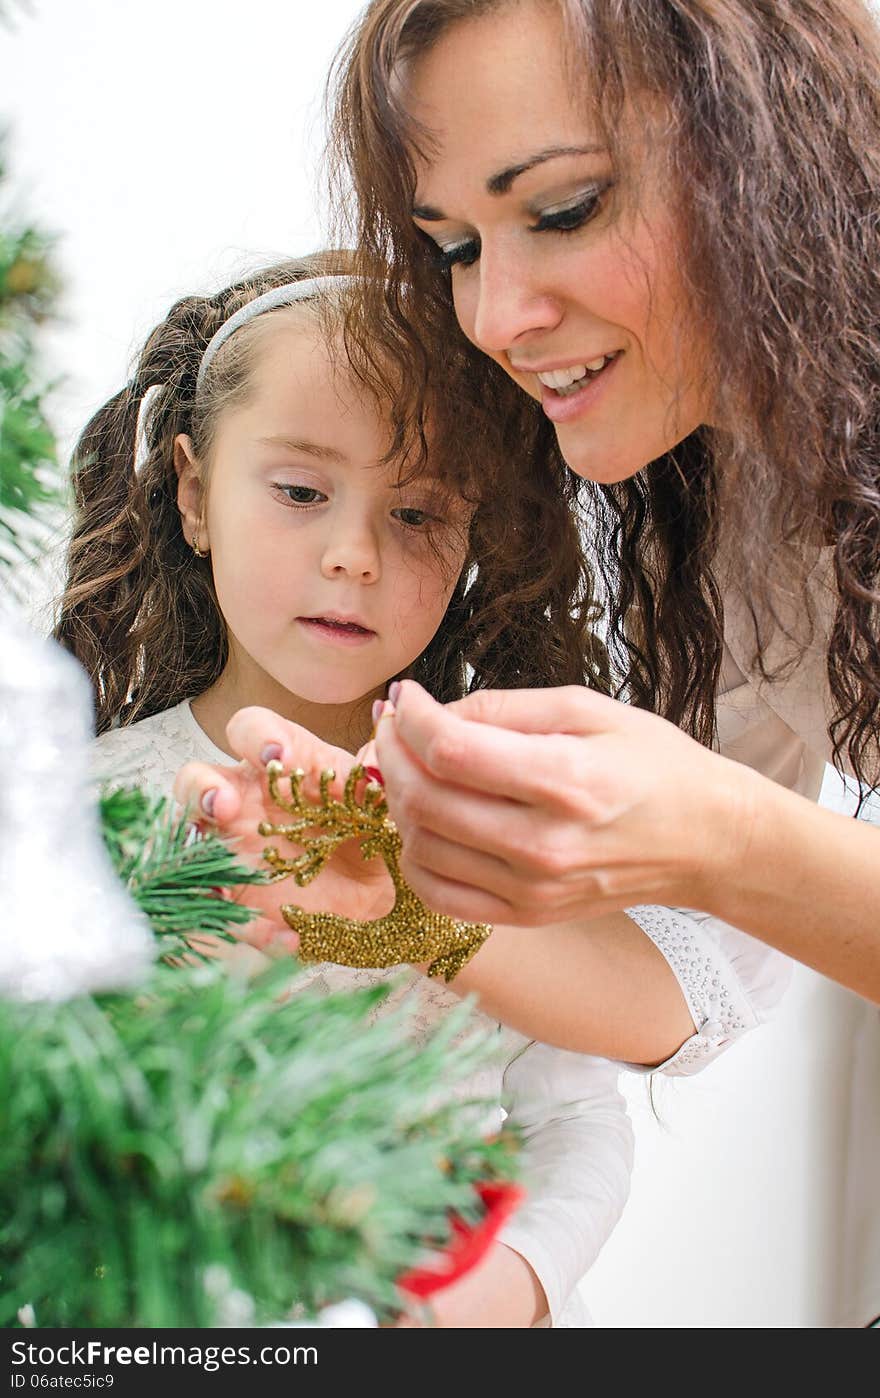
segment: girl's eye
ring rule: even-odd
[[[434,255],[437,262],[442,270],[449,270],[456,265],[469,266],[476,262],[480,252],[480,244],[477,238],[465,240],[459,243],[443,246],[437,246]]]
[[[315,488],[302,485],[296,485],[281,483],[275,483],[275,489],[289,500],[293,505],[302,506],[314,504],[326,500],[327,496]]]
[[[610,186],[595,188],[578,196],[575,201],[553,207],[544,211],[532,226],[532,231],[537,232],[553,231],[558,232],[570,232],[578,230],[590,221],[598,212],[602,198]]]
[[[425,511],[412,507],[402,507],[392,511],[392,515],[407,527],[414,528],[422,528],[434,518]]]

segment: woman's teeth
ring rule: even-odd
[[[584,364],[571,366],[567,368],[537,373],[538,380],[544,385],[562,396],[567,396],[577,390],[587,376],[595,376],[614,358],[615,354],[609,354]]]

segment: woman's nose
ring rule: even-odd
[[[549,330],[558,325],[561,313],[558,301],[544,286],[526,257],[517,246],[506,250],[487,248],[484,242],[474,282],[471,326],[466,325],[460,314],[464,330],[478,347],[488,354],[503,354],[531,332]]]

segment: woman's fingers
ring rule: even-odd
[[[539,878],[546,874],[557,874],[563,855],[571,841],[571,823],[549,808],[538,813],[535,807],[428,779],[412,781],[401,793],[391,812],[405,832],[405,852],[412,859],[433,868],[436,857],[444,842],[459,850],[467,848],[478,850],[497,865],[499,879],[515,871],[518,878]],[[492,889],[506,897],[503,887],[493,880]],[[458,877],[465,882],[478,882],[463,871]]]
[[[469,721],[434,701],[419,686],[408,683],[401,693],[395,718],[378,724],[375,740],[378,763],[392,798],[400,795],[411,784],[430,777],[511,800],[532,803],[556,789],[562,752],[559,735],[524,734]]]
[[[512,923],[514,910],[510,904],[480,887],[467,885],[451,879],[440,877],[431,870],[415,864],[404,856],[401,862],[401,869],[409,884],[429,907],[462,921],[491,923]]]
[[[538,926],[558,921],[578,899],[577,861],[564,855],[568,843],[561,831],[557,850],[551,841],[533,853],[526,850],[512,859],[419,828],[405,839],[401,865],[405,878],[429,906],[467,920],[501,920],[518,925]],[[488,917],[488,904],[477,900],[478,894],[494,901],[494,912]],[[454,906],[447,901],[454,896]]]
[[[429,870],[437,877],[472,887],[479,887],[502,900],[509,901],[520,882],[507,861],[492,854],[473,848],[467,840],[463,843],[420,828],[407,841],[402,852],[402,868],[405,874],[410,870],[422,869]],[[446,912],[446,908],[438,907],[437,911]]]
[[[564,734],[581,736],[617,731],[630,721],[629,716],[635,712],[622,703],[584,687],[570,685],[558,688],[506,690],[478,690],[446,706],[447,710],[471,722],[513,730],[525,734]],[[413,682],[404,682],[397,700],[398,709],[406,713],[415,686]]]

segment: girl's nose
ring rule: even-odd
[[[558,302],[543,285],[518,246],[505,250],[488,247],[484,242],[477,270],[470,337],[484,352],[499,355],[509,350],[524,336],[535,331],[547,331],[559,324],[561,312]]]
[[[328,578],[344,575],[365,583],[377,581],[381,572],[380,550],[375,534],[366,523],[355,525],[337,523],[331,532],[324,549],[321,564],[322,574]]]

